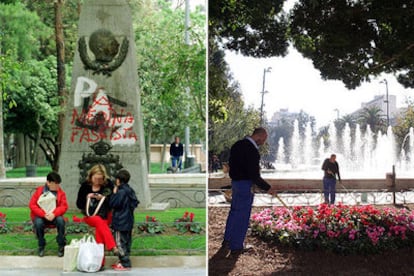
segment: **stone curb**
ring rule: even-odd
[[[206,256],[131,256],[132,267],[149,268],[170,268],[174,267],[187,268],[206,268]],[[47,256],[43,257],[33,256],[1,256],[0,261],[0,269],[27,269],[31,268],[54,269],[63,269],[63,259],[56,256]],[[113,256],[106,256],[105,267],[108,267],[117,261],[117,257]]]

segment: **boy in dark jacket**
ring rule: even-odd
[[[132,240],[132,231],[134,224],[134,209],[138,206],[139,202],[133,189],[129,186],[130,174],[126,169],[122,169],[117,172],[115,185],[116,184],[113,190],[113,194],[110,199],[109,204],[113,210],[112,227],[114,236],[119,252],[119,262],[113,265],[112,266],[114,270],[120,270],[118,271],[129,270],[131,267],[131,262],[129,258]]]

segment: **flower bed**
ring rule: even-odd
[[[314,249],[320,248],[344,254],[353,253],[374,253],[414,245],[414,211],[386,207],[382,208],[377,208],[371,205],[361,206],[348,206],[340,204],[333,206],[322,204],[316,208],[306,207],[293,207],[293,210],[282,207],[267,208],[258,213],[252,214],[251,225],[253,234],[275,243],[299,248]]]

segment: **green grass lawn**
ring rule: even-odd
[[[22,168],[14,168],[10,170],[6,171],[6,177],[9,178],[21,178],[26,177],[26,168],[24,167]],[[157,174],[166,173],[166,169],[168,165],[168,163],[165,164],[164,169],[165,170],[161,170],[161,163],[151,163],[150,165],[152,175],[153,174]],[[38,166],[37,169],[36,176],[40,177],[47,176],[48,173],[52,170],[51,167],[47,166]]]
[[[9,178],[19,178],[26,177],[26,168],[24,167],[22,168],[14,168],[10,170],[6,171],[6,177]],[[52,170],[51,167],[48,166],[40,167],[41,166],[37,167],[37,171],[36,175],[42,177],[40,176],[45,176]]]
[[[155,216],[158,221],[165,223],[172,223],[176,218],[180,218],[186,211],[194,213],[195,217],[194,219],[199,222],[205,224],[206,222],[206,212],[205,208],[174,208],[163,211],[154,211],[136,210],[135,215],[135,222],[141,222],[145,221],[146,216]],[[21,207],[1,207],[0,212],[7,214],[7,222],[18,223],[23,223],[30,219],[30,212],[29,208]],[[73,215],[80,217],[84,216],[79,212],[72,212],[68,211],[64,216],[72,220]]]
[[[164,211],[149,211],[137,210],[135,214],[135,222],[144,222],[147,215],[151,217],[155,216],[157,220],[163,224],[171,226],[165,233],[159,234],[138,233],[134,230],[132,250],[132,255],[147,255],[151,256],[160,255],[201,255],[205,254],[206,244],[206,208],[175,208]],[[37,240],[32,232],[16,233],[10,232],[0,234],[0,255],[31,255],[36,254],[37,246]],[[200,234],[180,233],[172,228],[174,220],[181,217],[186,211],[195,213],[194,221],[200,223],[204,229]],[[14,207],[12,208],[0,208],[0,212],[6,214],[7,223],[14,227],[22,225],[29,220],[30,212],[28,208],[22,207]],[[55,241],[56,231],[53,229],[46,234],[47,245],[46,250],[46,255],[55,255],[57,251],[57,245]],[[78,239],[85,235],[83,234],[67,234],[68,243],[74,238]],[[71,223],[73,214],[81,218],[83,216],[78,212],[69,212],[65,215]]]
[[[166,171],[169,164],[167,163],[165,163],[164,168],[164,170],[161,169],[161,163],[151,163],[150,166],[150,173],[153,174],[160,174],[168,172]]]

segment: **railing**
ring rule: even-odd
[[[369,204],[387,205],[392,204],[403,204],[414,203],[414,189],[409,189],[392,192],[386,189],[380,189],[376,190],[368,189],[363,189],[351,190],[339,189],[336,194],[336,202],[341,202],[348,205]],[[310,189],[305,191],[278,191],[278,196],[286,205],[293,206],[315,206],[324,202],[323,190],[319,189]],[[227,189],[209,189],[208,204],[211,205],[229,205],[229,196],[225,196],[225,191],[231,191]],[[258,206],[276,206],[283,205],[278,198],[274,197],[269,194],[258,193],[255,196],[253,205]]]
[[[206,205],[206,183],[204,174],[161,174],[159,175],[149,175],[148,179],[149,181],[152,202],[161,203],[169,203],[171,208],[184,207],[204,208]],[[0,207],[18,207],[23,206],[27,207],[33,193],[37,187],[44,184],[45,179],[41,178],[32,179],[24,178],[19,179],[5,179],[0,181]],[[75,194],[71,194],[67,191],[68,202],[70,196],[73,203]],[[74,205],[70,204],[71,209]]]

